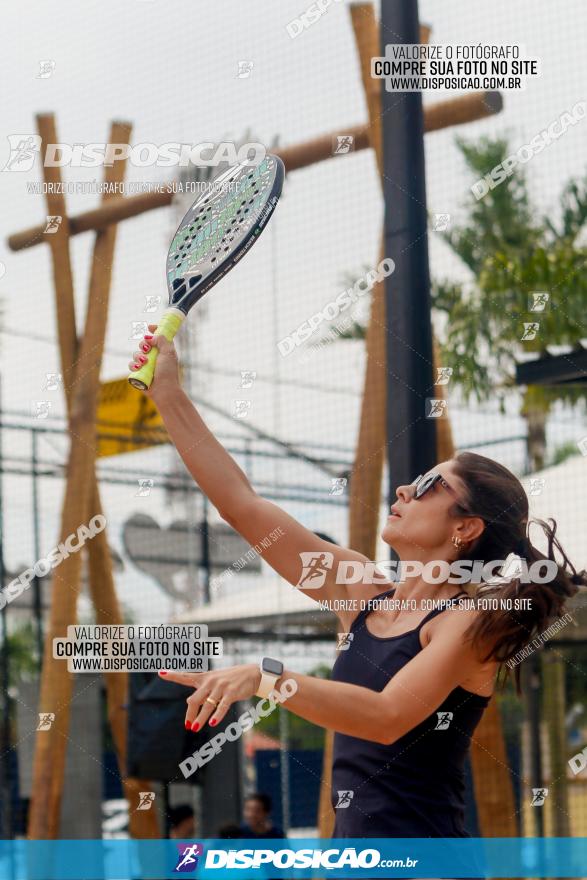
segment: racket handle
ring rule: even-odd
[[[147,361],[139,370],[131,372],[128,377],[129,383],[138,389],[143,391],[148,390],[153,380],[157,358],[159,353],[158,349],[154,346],[150,350],[147,356]],[[177,309],[170,309],[163,314],[155,332],[155,334],[164,336],[170,343],[172,341],[179,329],[185,317],[184,313]]]

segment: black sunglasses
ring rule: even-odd
[[[459,499],[456,491],[452,488],[441,474],[437,472],[430,472],[425,475],[419,475],[410,485],[415,488],[414,495],[414,499],[419,499],[429,491],[436,483],[440,483],[443,487],[453,495],[460,507],[470,515],[474,515],[465,507]]]

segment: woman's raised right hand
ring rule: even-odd
[[[128,363],[131,371],[139,370],[146,362],[149,351],[155,346],[158,350],[158,354],[153,381],[149,389],[143,393],[153,398],[163,398],[171,391],[177,390],[180,386],[179,371],[179,364],[176,350],[173,342],[169,342],[165,337],[156,333],[157,324],[149,324],[149,333],[145,335],[139,345],[139,349],[133,353],[133,360]]]

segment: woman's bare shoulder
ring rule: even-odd
[[[445,638],[461,639],[465,633],[475,622],[481,614],[474,600],[474,592],[469,590],[461,596],[426,623],[422,629],[422,643],[428,644],[434,636]]]

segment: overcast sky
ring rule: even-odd
[[[187,3],[176,0],[90,0],[52,4],[35,1],[10,5],[3,11],[3,134],[35,133],[35,113],[54,111],[60,140],[69,143],[103,142],[114,118],[133,123],[132,143],[198,142],[240,139],[248,128],[261,142],[288,145],[364,122],[368,119],[346,2],[334,2],[319,21],[292,40],[285,27],[309,6],[304,0],[221,0]],[[356,438],[363,364],[362,344],[338,345],[302,364],[296,354],[282,360],[275,343],[343,289],[342,274],[376,262],[382,217],[380,187],[371,150],[292,173],[271,229],[248,257],[191,316],[196,360],[207,368],[194,375],[194,390],[229,412],[242,391],[238,387],[239,370],[257,370],[258,381],[247,395],[252,401],[250,421],[285,439],[335,443],[352,449]],[[582,0],[497,2],[493,0],[421,0],[420,19],[432,27],[431,43],[522,43],[528,56],[540,58],[542,74],[519,93],[506,92],[501,115],[459,128],[469,138],[507,133],[517,148],[578,101],[587,99],[585,7]],[[5,243],[8,234],[41,222],[46,214],[43,196],[26,193],[26,184],[41,179],[38,165],[30,172],[0,174],[3,208],[0,259],[6,268],[0,284],[3,314],[0,347],[3,408],[29,414],[32,401],[52,398],[54,414],[64,413],[60,395],[43,392],[46,374],[59,371],[50,258],[47,246],[12,254]],[[123,377],[133,344],[129,338],[132,321],[141,319],[146,294],[166,296],[164,261],[175,215],[166,208],[123,223],[118,229],[103,379]],[[582,121],[526,165],[533,197],[539,210],[557,217],[559,192],[567,179],[584,175],[587,121]],[[454,144],[454,130],[426,135],[428,209],[458,217],[467,199],[470,182]],[[459,445],[520,433],[522,421],[459,410],[452,415]],[[10,502],[5,515],[12,564],[26,556],[21,535],[28,530],[30,506],[28,481],[9,478]],[[88,233],[71,241],[79,325],[81,330],[93,239]],[[436,277],[464,277],[462,269],[431,231],[430,238],[431,272]],[[54,540],[58,497],[54,490],[44,492],[44,543]],[[127,180],[170,180],[171,169],[128,168]],[[99,195],[67,195],[68,210],[73,214],[97,206]],[[557,440],[579,438],[586,428],[567,416],[557,429]],[[129,488],[117,492],[115,516],[121,519],[137,507]],[[520,466],[521,444],[493,448],[511,466]],[[65,169],[68,181],[100,179],[100,169]],[[202,411],[212,428],[237,432],[241,427]],[[40,59],[56,61],[52,77],[38,78]],[[249,78],[237,78],[238,60],[254,62]],[[338,393],[295,387],[306,383],[338,389]],[[0,165],[8,158],[8,140],[1,138]],[[447,97],[444,93],[424,96],[427,105]],[[162,468],[168,460],[160,450],[157,461]],[[275,392],[274,378],[286,381]]]

